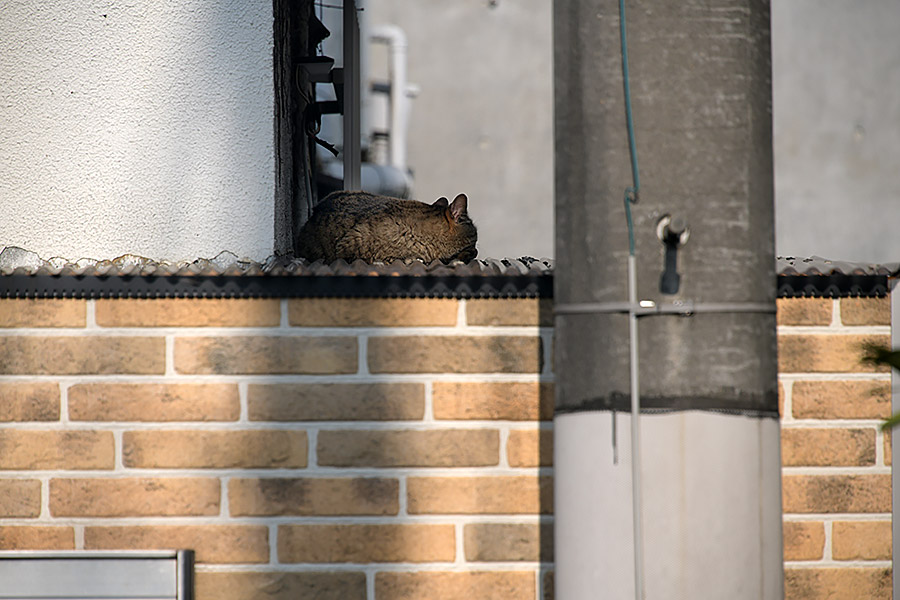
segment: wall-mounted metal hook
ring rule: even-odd
[[[680,286],[680,275],[677,271],[677,250],[686,243],[690,236],[690,229],[686,220],[678,216],[674,217],[666,214],[658,221],[656,230],[657,236],[665,246],[665,255],[664,270],[660,279],[660,292],[664,294],[676,294]]]

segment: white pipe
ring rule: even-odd
[[[631,252],[628,257],[628,296],[630,308],[629,315],[630,359],[631,417],[632,492],[632,507],[633,517],[635,600],[643,600],[643,556],[641,460],[640,415],[638,344],[636,273],[636,257]]]
[[[390,112],[389,143],[390,164],[395,167],[405,172],[407,164],[408,107],[407,60],[408,44],[405,34],[402,29],[394,25],[380,25],[371,27],[370,37],[373,42],[386,43],[389,48]]]

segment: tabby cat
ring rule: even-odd
[[[311,217],[299,232],[298,255],[310,261],[322,260],[329,263],[337,259],[348,261],[359,259],[370,262],[417,259],[427,262],[435,260],[468,262],[476,257],[477,230],[467,213],[467,195],[459,194],[451,204],[444,196],[431,204],[377,195],[360,191],[338,191],[328,195],[315,208]]]

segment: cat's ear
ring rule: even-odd
[[[435,206],[443,208],[447,208],[449,204],[449,200],[445,197],[441,197],[435,201],[431,206]]]
[[[459,194],[450,205],[449,208],[450,213],[454,221],[459,222],[462,217],[467,216],[467,196],[464,194]]]

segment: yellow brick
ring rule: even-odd
[[[426,430],[320,431],[318,435],[318,464],[322,466],[355,467],[458,467],[491,466],[499,464],[499,431],[491,429],[463,430]]]
[[[420,420],[424,417],[425,387],[423,383],[367,383],[359,384],[341,383],[337,384],[252,384],[248,386],[248,409],[250,421],[281,421],[366,420],[370,421],[393,420]]]
[[[787,568],[785,572],[785,598],[789,600],[890,600],[892,591],[891,570],[887,568]]]
[[[869,466],[875,464],[875,429],[833,429],[783,428],[781,434],[782,456],[782,466]]]
[[[304,298],[288,300],[288,313],[289,323],[294,326],[313,327],[399,327],[422,326],[455,326],[457,322],[458,301],[454,299],[428,298],[405,299],[401,298]]]
[[[77,299],[0,299],[0,328],[20,328],[31,327],[35,328],[56,327],[84,327],[86,323],[86,301]]]
[[[890,521],[835,521],[832,527],[832,555],[835,560],[890,560],[892,556],[892,533]]]
[[[71,550],[75,549],[74,528],[70,527],[40,526],[0,526],[0,550]]]
[[[825,541],[824,523],[820,521],[788,521],[783,523],[784,559],[788,561],[820,560],[823,556]]]
[[[123,433],[123,461],[126,467],[143,468],[304,468],[307,463],[307,435],[305,431],[262,430],[246,431],[204,431],[184,430],[180,431],[131,431]]]
[[[433,524],[411,524],[339,525],[283,525],[278,527],[278,559],[284,563],[329,563],[340,562],[363,563],[411,562],[449,562],[455,559],[455,537],[453,525]]]
[[[357,372],[357,340],[352,337],[305,337],[291,336],[269,337],[231,336],[227,337],[197,337],[175,338],[175,367],[178,372],[192,374],[347,374]]]
[[[551,477],[511,476],[491,477],[410,477],[407,482],[408,510],[410,514],[552,514],[553,485]]]
[[[465,557],[467,561],[485,562],[528,561],[553,562],[553,527],[549,524],[472,523],[464,526],[464,539]]]
[[[366,575],[361,572],[344,571],[322,572],[201,572],[196,573],[195,596],[197,600],[306,600],[366,600]]]
[[[60,417],[60,394],[59,385],[55,383],[3,382],[0,386],[0,422],[43,421],[58,421]]]
[[[892,431],[884,431],[884,461],[886,466],[891,466],[892,462]]]
[[[368,340],[368,364],[371,373],[540,373],[542,362],[541,341],[539,337],[527,336],[387,336],[383,337],[373,337]]]
[[[779,373],[826,372],[844,373],[857,372],[888,372],[888,367],[877,367],[861,361],[865,344],[873,343],[883,345],[889,345],[889,336],[885,335],[778,335],[778,353]]]
[[[549,430],[512,430],[509,434],[507,446],[507,452],[508,462],[511,467],[524,467],[553,466],[553,432]]]
[[[0,431],[0,469],[44,470],[59,469],[81,470],[86,469],[114,469],[114,440],[112,432],[76,431],[38,431],[5,429]]]
[[[777,314],[777,325],[805,326],[829,326],[832,321],[833,300],[829,298],[780,298],[776,300]]]
[[[479,599],[502,600],[533,600],[535,596],[535,574],[531,571],[484,571],[450,572],[423,571],[413,572],[390,572],[385,571],[375,573],[375,591],[377,600],[404,600],[408,599],[435,600],[466,600]]]
[[[22,518],[39,517],[41,510],[41,481],[32,479],[0,479],[0,518]]]
[[[0,362],[0,374],[163,374],[165,370],[165,340],[161,337],[127,337],[123,336],[107,337],[87,336],[45,337],[20,336],[16,337],[0,337],[0,355],[6,358]]]
[[[466,301],[466,317],[468,325],[481,326],[553,326],[552,300],[532,298],[512,299],[501,299],[472,299]]]
[[[236,421],[241,414],[237,384],[217,384],[89,383],[73,385],[68,391],[69,419],[76,421],[145,421],[154,422],[177,421]]]
[[[469,419],[492,420],[552,420],[554,408],[554,387],[552,383],[525,382],[433,382],[433,410],[435,419],[447,419],[458,420]]]
[[[229,481],[228,489],[231,516],[270,516],[293,515],[335,516],[356,515],[396,515],[399,511],[399,483],[398,479],[376,478],[236,478]]]
[[[890,298],[886,296],[882,298],[840,298],[841,321],[843,325],[854,326],[883,326],[891,324],[891,305]]]
[[[890,383],[886,381],[796,381],[792,387],[792,397],[793,417],[801,419],[868,419],[887,418],[891,412]]]
[[[214,516],[219,514],[220,482],[214,478],[171,478],[78,479],[50,479],[50,512],[55,517],[195,516]]]
[[[890,475],[785,475],[783,479],[783,509],[785,513],[876,513],[891,512],[891,496]]]
[[[88,526],[84,532],[84,546],[86,550],[133,550],[188,548],[195,550],[197,563],[263,563],[269,561],[268,527],[261,525],[160,525],[156,526],[112,526],[108,527]]]
[[[228,327],[255,327],[276,326],[280,325],[280,301],[276,299],[252,299],[159,298],[155,299],[96,299],[95,312],[97,325],[105,327],[203,327],[207,326]]]

